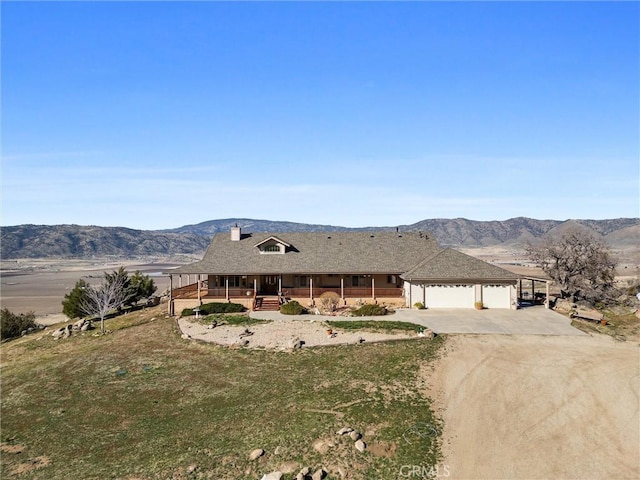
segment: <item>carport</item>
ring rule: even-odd
[[[553,282],[550,278],[526,275],[519,275],[517,295],[518,301],[520,305],[530,303],[532,305],[539,304],[543,304],[545,308],[549,308],[550,287]],[[539,284],[544,282],[544,298],[541,293],[536,293],[536,282]],[[523,281],[527,281],[531,282],[530,288],[525,289],[523,285]]]

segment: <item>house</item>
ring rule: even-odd
[[[516,308],[516,289],[518,275],[455,250],[441,248],[433,236],[427,233],[350,231],[346,232],[280,233],[243,233],[237,225],[228,233],[215,234],[202,260],[170,271],[170,314],[213,301],[229,301],[242,304],[251,309],[277,308],[282,301],[295,300],[306,306],[313,306],[324,293],[331,292],[339,297],[342,304],[377,303],[398,306],[412,306],[419,301],[428,308],[473,308],[476,302],[483,302],[487,308]]]

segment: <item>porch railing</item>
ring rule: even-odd
[[[358,287],[344,287],[341,291],[341,287],[314,287],[312,293],[308,287],[285,288],[282,293],[284,297],[305,298],[310,298],[313,292],[313,298],[318,298],[324,293],[329,292],[333,292],[339,296],[344,295],[344,298],[373,298],[374,293],[376,298],[387,297],[402,297],[404,293],[403,288],[384,288]],[[254,296],[253,288],[247,287],[214,287],[208,288],[206,282],[201,282],[200,297],[224,299],[229,298],[248,298]],[[176,288],[172,290],[172,298],[198,298],[198,284],[194,283],[185,286]]]

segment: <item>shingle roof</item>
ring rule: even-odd
[[[422,261],[400,277],[406,280],[423,280],[436,281],[475,280],[512,281],[518,279],[518,275],[504,269],[458,251],[448,248],[437,252]]]
[[[285,254],[262,254],[257,246],[274,234],[262,233],[243,234],[240,241],[232,241],[229,233],[220,233],[215,235],[202,261],[175,269],[171,273],[204,273],[226,275],[269,274],[366,274],[379,273],[400,274],[407,271],[426,258],[441,250],[433,235],[421,233],[371,232],[341,232],[305,233],[278,233],[278,239],[290,245]]]

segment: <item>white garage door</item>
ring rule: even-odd
[[[482,285],[482,299],[483,303],[486,308],[510,308],[510,286],[506,285]]]
[[[429,308],[473,308],[475,298],[473,285],[428,285],[426,288],[426,306]]]

